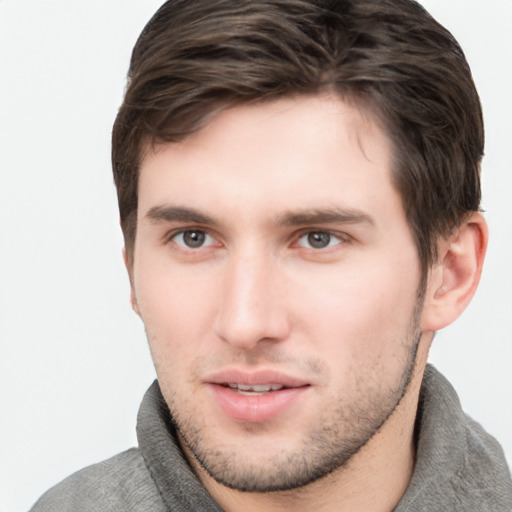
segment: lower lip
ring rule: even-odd
[[[253,396],[241,394],[227,387],[221,385],[211,384],[209,386],[220,407],[227,416],[234,420],[242,422],[257,423],[266,422],[274,419],[283,413],[299,399],[299,398],[308,388],[307,386],[295,388],[286,388],[281,390]]]

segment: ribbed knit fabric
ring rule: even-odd
[[[397,512],[512,512],[512,483],[509,470],[501,447],[498,442],[463,412],[457,394],[449,382],[436,370],[431,366],[427,366],[423,380],[418,411],[419,437],[417,447],[417,458],[413,475],[406,493],[394,511]]]

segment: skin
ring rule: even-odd
[[[406,490],[414,465],[413,427],[420,384],[434,330],[451,321],[472,297],[481,266],[477,257],[467,259],[464,269],[449,240],[441,247],[441,263],[431,270],[426,290],[419,290],[421,273],[417,252],[398,194],[391,184],[392,145],[377,123],[354,106],[327,95],[279,100],[257,106],[243,106],[219,113],[204,128],[181,143],[161,146],[146,155],[140,171],[137,233],[131,277],[133,306],[144,322],[161,389],[180,431],[182,447],[198,476],[224,510],[333,510],[391,510]],[[296,379],[303,387],[295,400],[276,416],[264,421],[240,421],[227,415],[212,392],[211,377],[232,370],[248,376],[262,370]],[[459,245],[468,253],[485,253],[486,232],[479,217]]]

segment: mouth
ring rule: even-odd
[[[205,378],[205,382],[209,384],[224,386],[235,390],[262,393],[280,390],[284,388],[296,388],[309,385],[308,381],[281,371],[261,369],[253,371],[247,371],[236,369],[226,369],[210,375]]]
[[[228,388],[242,395],[249,396],[259,396],[289,388],[283,385],[279,384],[271,384],[251,385],[236,383],[229,383],[227,384],[222,384],[223,387]]]
[[[306,391],[311,388],[311,384],[301,379],[275,371],[258,371],[253,373],[227,370],[209,377],[206,383],[219,410],[227,417],[238,422],[260,423],[267,422],[282,416],[287,412],[295,410],[294,405],[301,401],[307,395]]]

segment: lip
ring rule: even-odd
[[[204,380],[210,384],[223,384],[236,383],[253,386],[257,385],[276,384],[289,388],[296,388],[306,386],[310,384],[308,381],[290,375],[280,371],[266,369],[251,371],[244,371],[237,369],[227,369],[207,376]]]
[[[251,423],[261,423],[271,421],[286,412],[293,404],[299,400],[310,387],[310,383],[304,380],[278,371],[268,370],[260,370],[252,372],[247,372],[234,369],[220,372],[208,377],[205,382],[215,401],[226,416],[235,421]],[[252,386],[274,384],[283,386],[283,389],[266,393],[252,395],[242,394],[226,386],[231,383],[235,383]]]

